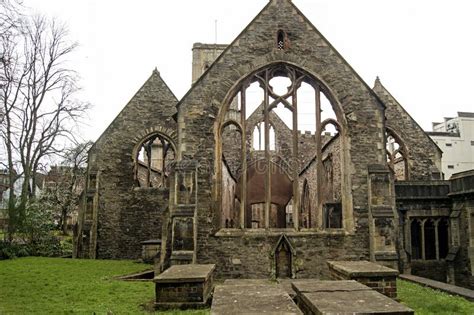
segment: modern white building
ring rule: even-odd
[[[433,122],[432,126],[433,131],[427,133],[437,144],[443,152],[442,161],[442,172],[444,173],[445,179],[449,179],[454,173],[462,172],[467,170],[474,169],[474,112],[458,112],[458,117],[444,118],[444,122]]]

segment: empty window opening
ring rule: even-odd
[[[159,134],[155,134],[149,137],[140,145],[135,161],[135,179],[139,187],[152,187],[156,188],[161,187],[166,187],[169,173],[169,165],[175,158],[175,154],[171,143],[163,136]]]
[[[400,139],[390,130],[386,128],[386,147],[387,163],[389,167],[394,173],[395,180],[408,180],[408,168],[407,155],[406,150]]]
[[[340,203],[342,198],[338,192],[342,177],[339,165],[341,161],[341,152],[338,140],[331,136],[344,133],[336,117],[336,109],[326,96],[327,89],[314,79],[300,70],[287,64],[277,64],[261,70],[245,79],[226,105],[226,111],[221,119],[223,128],[218,143],[220,147],[218,152],[222,152],[222,162],[217,166],[222,184],[218,188],[221,201],[221,227],[262,228],[321,228],[323,224],[322,205],[326,203]],[[332,197],[311,192],[303,192],[303,185],[299,185],[303,172],[315,191],[317,175],[323,177],[321,187],[327,182],[335,186],[327,193]],[[336,204],[328,214],[330,228],[342,227],[342,208]],[[327,164],[322,162],[333,150],[336,155],[333,162],[335,173],[326,171]],[[234,135],[228,136],[224,131],[232,122],[236,126]],[[285,35],[283,31],[279,39],[285,45]],[[231,200],[239,199],[239,206],[232,205]],[[233,181],[228,182],[228,176],[232,177]],[[235,190],[228,188],[235,185]]]
[[[269,82],[271,90],[277,95],[279,96],[283,96],[289,92],[287,91],[290,91],[292,87],[292,81],[287,77],[273,77]]]
[[[265,226],[265,203],[260,203],[256,204],[252,204],[251,207],[251,226],[253,229],[264,228]],[[278,217],[278,205],[274,204],[271,204],[270,215],[270,226],[273,227],[277,227]]]
[[[300,226],[303,228],[310,228],[311,226],[311,206],[310,195],[309,186],[307,180],[305,179],[303,186],[303,190],[301,200],[301,207],[300,222]]]
[[[325,203],[323,206],[323,210],[324,228],[328,229],[335,228],[342,228],[342,207],[341,203]]]
[[[324,121],[328,119],[332,119],[337,120],[336,114],[333,109],[333,107],[327,96],[322,92],[320,92],[321,112],[321,121]]]
[[[454,165],[448,165],[448,169],[454,169]]]
[[[445,146],[448,147],[452,147],[452,143],[446,143]]]
[[[253,150],[261,151],[265,150],[265,126],[263,122],[259,122],[255,127],[252,136],[252,146]],[[270,125],[269,132],[269,150],[271,151],[275,151],[276,144],[276,140],[275,131],[274,127]]]
[[[245,119],[248,119],[251,115],[256,114],[260,114],[255,111],[259,110],[261,114],[263,109],[261,107],[264,100],[264,90],[260,86],[258,82],[253,82],[246,90],[245,88],[246,106],[246,115]]]
[[[307,83],[303,82],[297,92],[298,108],[297,112],[298,120],[298,128],[301,132],[305,131],[309,131],[311,134],[315,134],[316,130],[316,120],[315,91],[313,87]]]

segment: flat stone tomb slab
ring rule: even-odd
[[[348,277],[373,277],[394,276],[398,276],[399,272],[396,270],[374,263],[367,261],[327,261],[329,267],[341,273]]]
[[[298,306],[302,309],[305,314],[403,314],[414,314],[414,311],[407,307],[366,286],[355,281],[306,281],[302,280],[293,282],[293,288],[297,294]]]
[[[396,280],[399,274],[398,271],[378,264],[367,261],[328,261],[327,263],[330,269],[331,279],[336,280],[355,280],[391,298],[396,299],[397,297],[397,291]]]
[[[197,307],[206,305],[209,299],[213,286],[213,273],[215,269],[215,264],[204,265],[189,264],[187,265],[176,265],[169,268],[159,275],[154,278],[156,298],[155,304],[157,308],[178,308]]]
[[[303,314],[287,293],[276,283],[267,283],[267,281],[250,281],[247,283],[243,280],[221,285],[215,287],[211,311],[211,315],[230,314],[270,314],[279,315]]]

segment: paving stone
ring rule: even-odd
[[[293,286],[297,294],[298,305],[305,314],[414,314],[413,310],[355,281],[316,281],[312,282],[304,281],[294,281]]]
[[[226,314],[279,314],[283,315],[298,314],[303,314],[287,293],[276,283],[266,284],[264,280],[261,284],[256,281],[239,281],[232,284],[227,284],[219,285],[215,287],[211,311],[211,315]]]

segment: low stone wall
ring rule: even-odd
[[[366,261],[329,261],[328,264],[330,271],[330,275],[333,280],[354,280],[365,285],[382,294],[393,299],[397,299],[397,287],[396,280],[399,273],[397,270],[392,269],[373,263]]]
[[[156,303],[190,303],[194,302],[203,303],[203,297],[208,290],[209,292],[209,285],[204,282],[189,282],[187,283],[173,283],[161,284],[160,286],[156,286]]]

